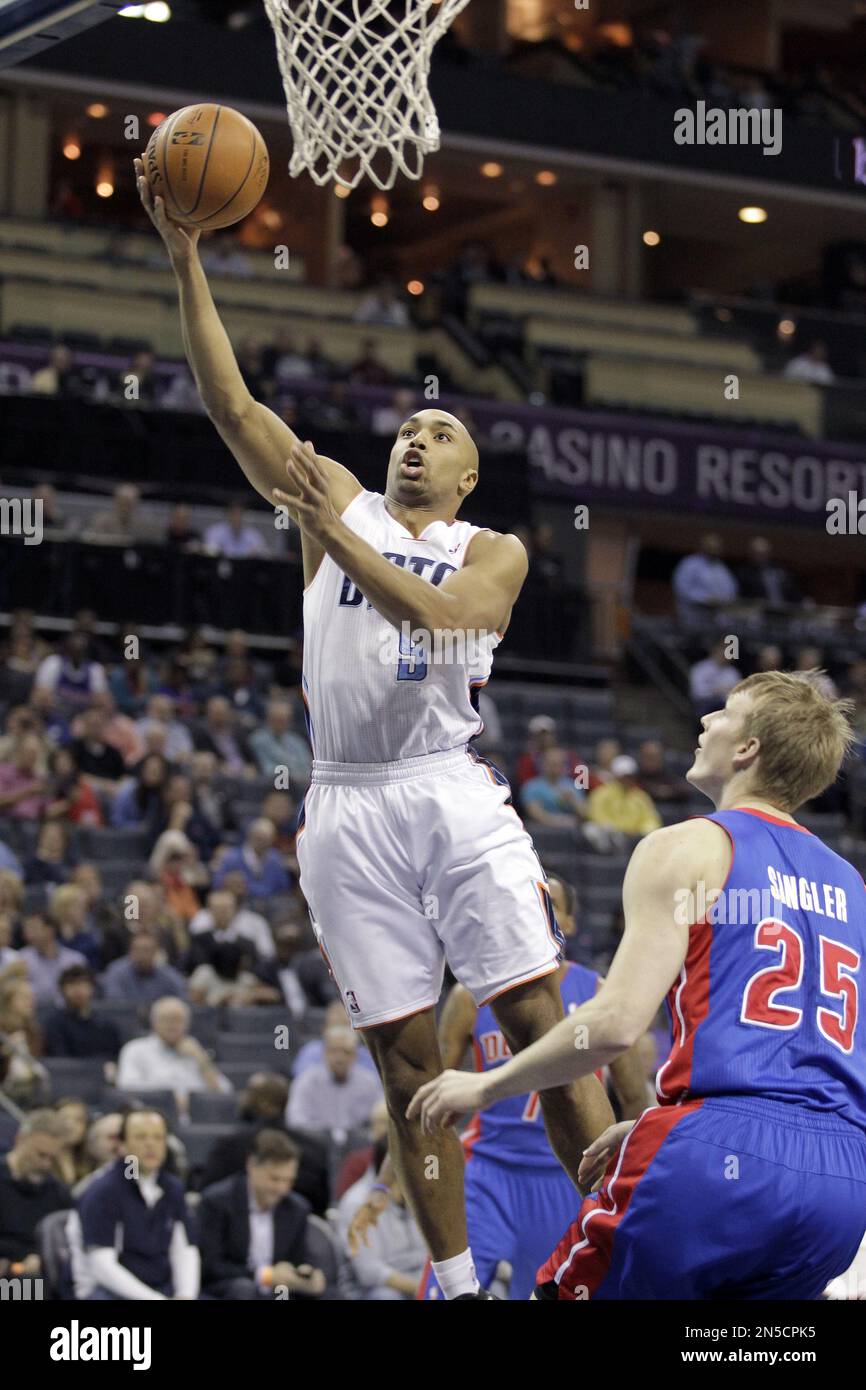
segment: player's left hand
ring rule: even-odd
[[[285,505],[297,518],[302,530],[323,543],[330,526],[339,519],[331,500],[326,474],[311,442],[307,441],[293,446],[286,464],[287,486],[285,490],[273,489],[273,495],[277,503]]]
[[[446,1128],[452,1125],[461,1114],[483,1108],[485,1103],[484,1075],[452,1070],[446,1070],[438,1077],[420,1087],[415,1094],[406,1112],[407,1118],[411,1120],[420,1116],[422,1132],[429,1135],[437,1128]]]

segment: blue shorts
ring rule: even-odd
[[[565,1171],[558,1166],[532,1167],[513,1166],[473,1152],[464,1169],[468,1237],[478,1280],[487,1289],[493,1281],[498,1263],[507,1260],[513,1268],[508,1297],[513,1300],[528,1300],[535,1285],[538,1266],[550,1253],[572,1220],[579,1195]],[[420,1300],[442,1297],[428,1260],[417,1296]]]
[[[829,1281],[850,1267],[866,1229],[866,1134],[840,1118],[784,1103],[754,1098],[722,1097],[656,1107],[643,1113],[607,1171],[600,1192],[584,1201],[577,1218],[538,1274],[538,1297],[565,1300],[600,1299],[707,1300],[817,1299]]]

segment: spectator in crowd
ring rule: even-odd
[[[56,1003],[61,1001],[59,982],[64,971],[72,966],[88,966],[88,961],[80,951],[67,946],[60,941],[57,927],[51,918],[42,914],[32,914],[25,920],[23,933],[26,944],[19,953],[20,960],[26,965],[28,979],[38,1003]]]
[[[207,241],[201,255],[202,262],[208,273],[229,276],[236,278],[248,278],[253,272],[248,258],[234,234],[228,232],[218,234]]]
[[[289,785],[295,786],[299,782],[308,783],[311,769],[311,753],[307,740],[293,730],[293,708],[288,699],[274,699],[267,704],[266,723],[254,731],[249,737],[249,745],[256,759],[260,773],[272,781],[278,768],[286,767],[289,777]]]
[[[376,326],[408,327],[410,321],[407,305],[399,296],[395,284],[390,279],[382,279],[376,288],[369,292],[362,300],[354,316],[356,322]]]
[[[25,883],[30,884],[61,884],[67,881],[73,867],[73,862],[69,852],[68,831],[63,823],[57,820],[44,822],[40,827],[34,854],[26,860],[24,870]]]
[[[282,1002],[279,990],[263,981],[257,973],[257,959],[250,943],[233,941],[216,941],[208,934],[203,934],[190,948],[187,959],[189,1000],[193,1003],[213,1007],[246,1008],[261,1004],[273,1004]]]
[[[62,747],[54,750],[50,757],[50,774],[48,780],[48,803],[45,810],[45,815],[59,821],[78,825],[103,826],[105,821],[101,803],[94,788],[84,776],[70,747]]]
[[[315,1008],[325,1008],[340,996],[321,951],[317,946],[301,952],[298,956],[294,968],[296,976],[303,990],[308,1006]]]
[[[829,364],[826,342],[815,339],[806,349],[789,360],[784,369],[784,376],[789,379],[820,385],[831,385],[835,380],[835,374]]]
[[[377,355],[377,345],[374,339],[368,338],[362,341],[360,355],[350,367],[350,379],[353,384],[368,386],[385,386],[391,381],[391,372]]]
[[[711,532],[702,538],[699,551],[682,558],[673,571],[672,584],[680,620],[688,627],[703,627],[719,608],[736,600],[739,592],[737,580],[723,559],[723,546],[720,536]]]
[[[208,937],[215,943],[227,941],[250,945],[258,956],[265,960],[275,957],[275,946],[268,922],[262,915],[243,907],[233,889],[224,883],[222,887],[209,892],[206,907],[199,910],[189,925],[192,948],[196,947],[203,938]]]
[[[105,743],[116,750],[120,755],[126,768],[134,767],[146,753],[145,742],[138,730],[135,721],[120,710],[110,689],[97,696],[94,702],[102,711],[104,718],[104,724],[101,735]],[[83,716],[79,715],[73,720],[72,727],[73,736],[79,736],[83,729]]]
[[[80,953],[94,971],[102,967],[101,944],[96,934],[91,930],[88,920],[88,899],[84,889],[74,884],[65,884],[57,887],[52,891],[49,903],[49,915],[57,930],[59,942],[68,949]]]
[[[259,529],[245,520],[245,510],[242,502],[233,502],[226,508],[225,519],[208,527],[205,533],[205,549],[210,554],[235,559],[266,556],[270,553]]]
[[[210,837],[218,842],[228,825],[229,819],[226,796],[216,788],[215,781],[218,770],[217,756],[214,752],[202,749],[193,752],[190,767],[192,802],[198,816],[207,826]]]
[[[317,1066],[325,1062],[326,1037],[334,1029],[341,1030],[347,1027],[347,1017],[346,1010],[341,1000],[333,1000],[327,1007],[321,1036],[307,1041],[299,1050],[292,1066],[292,1077],[296,1080],[313,1066]],[[379,1078],[375,1064],[369,1051],[361,1039],[356,1054],[357,1065],[367,1070],[375,1078]]]
[[[190,1009],[181,999],[168,997],[155,1002],[150,1009],[151,1033],[145,1037],[132,1039],[121,1048],[116,1082],[118,1089],[135,1093],[142,1089],[173,1090],[180,1112],[186,1112],[188,1095],[193,1091],[231,1092],[231,1083],[218,1070],[200,1043],[189,1034]]]
[[[68,1058],[100,1058],[110,1061],[116,1060],[120,1047],[120,1035],[112,1019],[95,1016],[93,1010],[95,990],[94,978],[88,966],[71,966],[60,975],[59,987],[63,1002],[63,1008],[55,1007],[45,1020],[45,1055]]]
[[[262,977],[275,985],[281,993],[282,999],[295,1021],[302,1018],[307,1008],[306,996],[298,976],[296,967],[299,956],[308,944],[307,934],[303,926],[290,912],[274,923],[272,932],[275,948],[275,956],[263,964]]]
[[[588,790],[592,791],[598,786],[612,780],[613,774],[611,770],[614,759],[622,753],[622,748],[618,739],[614,737],[605,737],[598,740],[593,751],[593,759],[587,771]]]
[[[152,852],[149,865],[151,877],[161,886],[167,909],[188,924],[199,910],[201,905],[199,890],[204,889],[208,882],[208,872],[200,860],[195,846],[182,831],[167,830],[160,835]]]
[[[34,676],[39,664],[49,652],[48,645],[37,636],[33,614],[30,610],[20,609],[11,615],[7,638],[0,646],[0,659],[7,670],[23,676]],[[39,491],[43,502],[42,531],[48,529],[48,510],[44,493],[53,490],[43,485]],[[27,706],[20,706],[23,711]]]
[[[400,427],[413,414],[414,402],[413,393],[405,388],[399,388],[393,395],[389,404],[378,407],[372,411],[371,422],[372,431],[376,436],[395,437]]]
[[[106,932],[117,928],[118,911],[104,892],[101,872],[95,863],[85,861],[73,868],[69,881],[83,892],[86,903],[86,919],[89,930],[96,935],[102,952]],[[102,953],[101,960],[109,959]]]
[[[138,718],[143,710],[155,684],[155,676],[146,662],[139,659],[134,660],[130,659],[119,663],[112,671],[109,678],[109,687],[118,709],[128,717]]]
[[[784,656],[781,647],[775,644],[765,644],[759,648],[755,662],[755,670],[761,672],[778,671],[783,669]]]
[[[119,1156],[123,1116],[120,1112],[110,1112],[96,1118],[89,1123],[85,1140],[83,1165],[85,1172],[77,1181],[72,1190],[73,1199],[77,1199],[81,1196],[95,1176],[100,1175]]]
[[[202,813],[198,807],[191,779],[184,773],[175,773],[170,776],[163,793],[164,811],[163,825],[168,829],[182,831],[192,843],[203,862],[210,860],[221,839],[220,833]]]
[[[771,545],[768,539],[758,536],[749,540],[749,561],[739,569],[738,580],[740,598],[756,601],[769,608],[779,608],[798,601],[799,593],[789,572],[773,563]]]
[[[122,370],[117,379],[116,390],[120,402],[126,402],[139,406],[143,405],[154,406],[159,403],[160,390],[155,376],[155,356],[151,350],[141,350],[134,354],[126,368]]]
[[[358,1041],[350,1027],[329,1028],[325,1041],[323,1061],[309,1068],[292,1086],[286,1113],[287,1125],[303,1129],[336,1131],[357,1128],[367,1124],[374,1104],[382,1097],[379,1080],[357,1064]]]
[[[37,1109],[25,1116],[17,1132],[12,1149],[0,1159],[0,1274],[7,1274],[11,1263],[18,1265],[21,1277],[36,1278],[42,1273],[38,1244],[37,1227],[42,1219],[54,1212],[71,1207],[71,1198],[68,1188],[53,1175],[66,1135],[65,1122],[50,1109]]]
[[[727,656],[727,639],[721,637],[713,645],[706,658],[696,663],[690,668],[689,679],[691,701],[695,714],[698,719],[724,705],[730,691],[742,678],[740,671]]]
[[[41,694],[51,705],[55,713],[69,719],[77,712],[92,703],[95,697],[106,691],[107,681],[104,667],[88,655],[89,641],[86,632],[73,630],[67,637],[60,652],[48,655],[40,664],[36,674],[32,699]]]
[[[242,845],[230,848],[222,858],[214,877],[214,886],[221,887],[229,873],[238,872],[243,873],[249,895],[254,898],[267,898],[291,891],[292,883],[281,856],[274,846],[275,828],[270,820],[260,817],[250,824]]]
[[[359,426],[358,414],[349,396],[346,383],[342,381],[333,381],[328,384],[324,398],[311,398],[305,405],[305,412],[313,429],[320,432],[349,433]]]
[[[0,764],[0,815],[17,819],[39,819],[44,813],[47,803],[46,795],[47,781],[37,770],[41,752],[40,739],[34,734],[27,734],[19,739],[13,751],[11,760]]]
[[[516,770],[517,783],[521,786],[532,778],[541,776],[543,755],[548,749],[560,747],[557,736],[556,721],[549,715],[540,714],[532,717],[528,724],[528,737],[526,746],[517,761]],[[571,749],[566,751],[568,775],[574,776],[578,765],[576,755]]]
[[[113,796],[111,807],[111,823],[116,827],[140,828],[152,841],[159,834],[164,818],[164,793],[170,774],[170,765],[162,753],[148,753],[139,765],[134,775],[124,780]]]
[[[52,396],[68,399],[82,398],[88,394],[89,384],[85,375],[75,363],[73,353],[66,344],[58,344],[51,348],[47,364],[33,374],[30,384],[31,390],[36,394]]]
[[[4,870],[8,870],[20,877],[23,877],[24,870],[20,861],[6,842],[0,839],[0,871]]]
[[[267,794],[261,803],[260,814],[272,823],[276,832],[275,847],[283,857],[283,861],[291,874],[298,874],[295,846],[297,819],[296,808],[291,797],[287,792],[275,790]]]
[[[816,682],[824,697],[829,700],[834,700],[838,698],[838,690],[836,684],[824,669],[824,655],[819,647],[808,645],[798,649],[795,654],[794,672],[817,672]]]
[[[134,545],[157,541],[159,537],[155,523],[142,511],[140,491],[133,483],[122,483],[115,488],[111,507],[95,514],[87,524],[82,537],[85,542],[119,545]]]
[[[48,1073],[38,1060],[43,1051],[43,1038],[36,1019],[36,998],[21,960],[4,969],[0,985],[0,1081],[4,1095],[24,1108],[43,1103],[50,1090]]]
[[[158,935],[148,927],[140,927],[130,938],[127,953],[111,962],[102,976],[103,995],[106,1000],[123,1000],[137,1006],[152,1005],[157,999],[174,996],[184,1000],[187,996],[187,981],[181,973],[169,965],[159,963],[160,945]]]
[[[148,699],[145,716],[137,721],[137,728],[142,739],[146,739],[149,730],[155,725],[163,731],[165,756],[172,763],[186,763],[193,755],[193,741],[188,729],[177,717],[173,700],[165,694],[154,694]]]
[[[66,1131],[55,1169],[56,1175],[74,1194],[74,1186],[93,1168],[87,1153],[86,1139],[89,1121],[88,1105],[77,1097],[62,1097],[54,1102],[52,1109],[65,1125]]]
[[[585,812],[585,792],[575,786],[574,779],[567,774],[567,759],[564,749],[556,747],[546,749],[541,759],[542,773],[524,784],[521,790],[521,803],[529,820],[541,825],[552,827],[572,827],[583,819]]]
[[[268,368],[269,374],[274,377],[278,385],[309,378],[314,375],[312,361],[296,344],[291,333],[287,330],[282,330],[275,343]]]
[[[253,757],[244,734],[238,725],[237,716],[225,696],[217,695],[206,700],[205,719],[193,732],[195,748],[199,751],[210,751],[217,759],[220,770],[226,774],[237,776],[254,770]]]
[[[565,955],[568,960],[580,961],[580,945],[578,921],[580,905],[575,886],[557,874],[548,873],[548,887],[557,922],[566,942]]]
[[[179,503],[172,507],[166,527],[164,540],[166,545],[173,549],[184,551],[194,551],[200,548],[202,533],[191,524],[191,515],[189,506],[184,503]]]
[[[853,662],[849,668],[845,679],[844,692],[845,697],[852,700],[855,706],[852,723],[861,741],[866,737],[866,659],[860,658]]]
[[[369,1128],[371,1143],[352,1150],[347,1154],[341,1166],[334,1185],[335,1197],[339,1200],[361,1179],[369,1174],[377,1156],[377,1151],[380,1145],[387,1145],[389,1120],[387,1104],[384,1098],[372,1108]],[[377,1165],[372,1171],[375,1178],[381,1166],[382,1157],[380,1157]]]
[[[255,1136],[244,1174],[229,1177],[203,1191],[200,1214],[203,1289],[212,1298],[237,1300],[272,1299],[276,1291],[286,1290],[293,1297],[319,1297],[326,1292],[326,1275],[307,1261],[307,1220],[311,1209],[307,1200],[292,1191],[297,1178],[300,1152],[287,1134],[264,1128]]]
[[[46,740],[43,723],[38,711],[29,705],[15,705],[8,710],[5,717],[4,733],[0,738],[0,764],[12,761],[15,751],[22,737],[33,735],[39,740],[40,754],[36,767],[37,775],[42,776],[46,775],[49,769],[50,746]]]
[[[0,980],[3,976],[3,973],[8,965],[18,963],[18,951],[11,946],[12,934],[12,924],[10,916],[6,913],[0,912]]]
[[[224,663],[221,676],[216,693],[224,696],[244,724],[251,725],[261,718],[263,711],[263,702],[258,680],[246,654],[229,656]]]
[[[40,483],[34,496],[40,498],[43,504],[42,524],[45,537],[52,540],[67,540],[74,536],[78,528],[78,520],[64,515],[56,489],[52,484]],[[46,644],[38,641],[39,659],[48,652]]]
[[[393,1178],[389,1190],[389,1203],[356,1251],[350,1257],[354,1276],[362,1291],[362,1297],[369,1301],[407,1301],[415,1298],[427,1256],[426,1245],[404,1199],[397,1180]]]
[[[661,825],[661,819],[651,799],[638,783],[638,763],[629,755],[619,755],[612,764],[612,780],[590,792],[587,803],[587,817],[591,826],[619,833],[624,836],[644,836]],[[595,845],[594,837],[590,834],[590,842]]]
[[[364,269],[363,264],[358,255],[347,244],[342,244],[337,248],[336,265],[336,284],[339,289],[355,290],[362,285],[364,278]]]
[[[683,777],[672,776],[665,768],[665,756],[663,744],[657,739],[647,739],[640,744],[637,755],[638,773],[638,783],[655,804],[674,804],[688,800],[689,788]]]
[[[169,962],[176,967],[189,944],[186,923],[167,906],[162,886],[141,880],[133,880],[126,884],[123,897],[124,909],[122,924],[115,922],[103,933],[103,956],[107,962],[127,954],[131,936],[146,927],[156,935],[160,945],[159,963]]]
[[[0,868],[0,914],[7,918],[13,931],[19,925],[19,916],[25,892],[22,875],[17,873],[10,868]]]
[[[193,1243],[192,1230],[182,1182],[166,1168],[168,1131],[165,1119],[159,1112],[138,1108],[125,1113],[121,1133],[122,1153],[105,1172],[93,1178],[78,1202],[87,1276],[92,1286],[91,1298],[118,1300],[152,1301],[164,1299],[191,1300],[198,1298],[200,1279],[199,1251]],[[131,1169],[127,1159],[137,1160]]]
[[[207,1158],[202,1179],[202,1187],[206,1188],[230,1175],[243,1173],[256,1135],[263,1129],[286,1133],[300,1150],[300,1163],[295,1189],[310,1202],[314,1212],[323,1216],[329,1204],[328,1149],[319,1138],[300,1130],[286,1129],[284,1120],[290,1087],[286,1077],[278,1073],[258,1072],[251,1075],[239,1097],[239,1129],[216,1141]]]
[[[257,400],[268,400],[272,394],[273,382],[268,376],[265,370],[263,344],[253,336],[247,335],[237,344],[236,357],[241,375],[248,390]]]
[[[102,708],[95,704],[84,710],[81,720],[81,735],[72,742],[71,751],[79,769],[97,790],[112,795],[117,789],[126,772],[123,758],[119,751],[105,740],[106,717]]]

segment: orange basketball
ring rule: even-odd
[[[269,177],[269,157],[262,135],[245,116],[230,107],[214,104],[189,105],[168,116],[152,134],[145,153],[146,174],[153,196],[163,196],[167,215],[176,222],[205,230],[223,228],[238,222],[255,208],[263,194]]]

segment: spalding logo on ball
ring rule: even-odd
[[[255,208],[265,191],[269,174],[269,155],[260,131],[243,115],[232,108],[215,104],[201,104],[184,107],[167,117],[150,137],[145,154],[145,170],[152,193],[164,199],[167,217],[180,224],[205,230],[224,228],[241,220]]]

